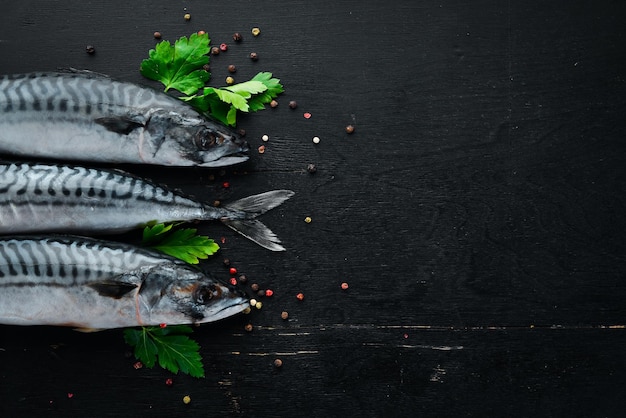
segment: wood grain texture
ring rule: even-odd
[[[297,196],[262,218],[283,240],[289,252],[270,254],[217,224],[199,224],[200,231],[225,240],[220,256],[202,265],[223,280],[229,278],[221,260],[226,257],[251,279],[276,291],[260,311],[195,331],[208,372],[205,380],[175,375],[172,388],[163,384],[169,374],[160,370],[134,370],[119,330],[84,336],[64,329],[0,327],[0,416],[322,416],[620,416],[622,392],[626,379],[624,319],[626,315],[626,220],[626,93],[626,7],[620,2],[465,2],[299,1],[255,2],[44,1],[0,2],[0,74],[69,67],[84,68],[159,87],[142,79],[136,67],[155,43],[151,33],[158,29],[169,41],[203,28],[215,43],[229,41],[233,31],[243,32],[245,41],[212,59],[212,85],[221,85],[230,63],[237,65],[237,81],[271,70],[287,87],[278,107],[240,119],[254,151],[268,133],[267,151],[239,168],[215,171],[123,167],[211,201],[226,201],[275,188],[292,188]],[[262,35],[253,39],[248,30],[260,25]],[[254,64],[246,58],[253,49],[261,58]],[[95,56],[83,52],[87,43],[96,46]],[[357,127],[353,136],[343,132],[349,122]],[[242,331],[248,320],[256,326],[252,334]],[[307,163],[317,164],[317,174],[306,173]],[[278,356],[285,364],[278,371],[271,364]],[[279,319],[282,310],[290,311],[289,322]],[[193,15],[190,22],[183,21],[184,7]],[[299,101],[296,111],[286,107],[289,100]],[[193,397],[189,406],[181,403],[185,393]],[[342,281],[350,282],[348,291],[339,290]]]

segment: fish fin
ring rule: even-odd
[[[244,212],[248,219],[221,219],[225,225],[263,247],[272,251],[285,251],[285,249],[280,243],[280,239],[266,226],[255,218],[272,209],[280,205],[296,193],[290,190],[275,190],[247,197],[228,204],[224,205],[225,208],[230,210]]]
[[[226,219],[222,221],[225,225],[254,242],[267,249],[273,251],[283,251],[287,250],[280,244],[280,239],[266,226],[258,220],[253,219],[245,220],[230,220]]]
[[[120,299],[124,295],[137,288],[137,285],[132,283],[114,280],[106,280],[89,284],[87,285],[97,291],[99,295],[116,299]]]
[[[244,212],[252,218],[256,217],[280,205],[295,194],[292,190],[274,190],[246,197],[238,200],[234,202],[225,204],[224,207],[231,210],[242,211]]]
[[[82,328],[74,328],[73,330],[78,332],[85,333],[91,333],[103,331],[105,329],[95,328],[86,328],[88,327]]]
[[[127,118],[121,117],[103,117],[95,119],[95,122],[103,126],[108,130],[120,134],[127,135],[131,132],[136,129],[145,126],[140,123]]]

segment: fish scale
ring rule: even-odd
[[[65,73],[36,73],[0,76],[0,152],[17,156],[82,161],[180,166],[220,167],[239,163],[247,160],[248,145],[240,136],[231,130],[208,119],[180,100],[159,91],[89,72],[76,71]]]
[[[143,325],[199,323],[216,321],[241,312],[249,305],[247,300],[202,272],[177,259],[146,249],[126,244],[75,236],[25,236],[0,239],[0,323],[15,325],[62,325],[83,328],[102,329]]]
[[[277,236],[255,217],[281,204],[294,194],[288,190],[275,190],[248,197],[220,207],[214,207],[144,179],[119,171],[68,165],[33,163],[0,163],[0,234],[59,232],[84,233],[88,232],[107,233],[125,232],[153,222],[202,221],[219,220],[234,230],[262,246],[274,251],[284,251]]]

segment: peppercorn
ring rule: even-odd
[[[239,277],[239,282],[241,283],[245,283],[247,282],[247,278],[245,274],[241,274]]]
[[[230,267],[230,263],[231,263],[229,259],[227,258],[226,257],[223,261],[223,264],[228,267],[229,265]]]
[[[188,13],[187,12],[184,16],[184,18],[187,22],[188,21],[191,19],[191,15]]]
[[[228,85],[232,85],[235,81],[233,77],[229,76],[225,78],[225,80]]]
[[[311,163],[307,165],[307,171],[312,174],[316,172],[317,171],[317,167],[313,164]]]
[[[253,329],[253,325],[249,323],[247,324],[246,324],[244,328],[246,330],[244,331],[251,332]]]
[[[257,296],[260,297],[264,297],[265,295],[265,291],[261,289],[260,288],[257,292]]]
[[[162,35],[160,32],[156,31],[155,31],[153,35],[155,39],[161,39]]]
[[[168,386],[172,386],[173,382],[172,378],[168,378],[165,380],[165,384]]]
[[[232,37],[234,42],[241,42],[243,38],[241,34],[237,32],[235,33],[234,33]]]
[[[213,206],[215,207],[219,207],[221,204],[222,203],[218,200],[216,200],[213,202]]]
[[[257,36],[260,34],[260,29],[257,27],[253,27],[251,31],[252,35],[256,37]]]
[[[273,296],[274,292],[272,291],[274,290],[268,289],[266,290],[265,291],[265,295],[266,297],[270,297]]]
[[[258,301],[255,304],[255,308],[259,310],[262,308],[262,302]]]
[[[341,282],[341,288],[342,290],[346,290],[350,287],[349,286],[347,282],[343,282],[342,284]]]
[[[219,47],[215,46],[211,48],[211,54],[213,55],[217,55],[221,52],[220,51]]]
[[[255,292],[257,292],[259,289],[259,285],[257,283],[253,283],[252,285],[251,283],[251,290]]]
[[[320,138],[316,136],[314,137],[313,137],[312,141],[314,142],[312,143],[318,144],[320,142]]]
[[[86,52],[91,55],[95,53],[95,49],[94,46],[90,45],[87,45],[86,48]]]
[[[298,293],[296,296],[296,298],[300,301],[302,301],[304,298],[304,294],[302,293]]]
[[[256,52],[252,52],[249,54],[249,58],[253,61],[257,61],[258,59],[258,54]]]
[[[276,368],[280,368],[281,367],[283,363],[281,359],[278,358],[274,360],[274,365]]]
[[[231,275],[235,275],[237,273],[237,269],[233,267],[232,266],[229,270],[229,272]]]
[[[224,52],[228,50],[228,45],[225,43],[221,43],[219,47],[220,50]]]
[[[346,133],[351,134],[353,133],[355,129],[353,125],[347,125],[345,129]]]
[[[191,397],[189,395],[185,395],[182,400],[184,404],[189,404],[191,401]]]
[[[231,73],[235,73],[236,71],[237,70],[235,65],[232,64],[228,66],[228,71]]]
[[[281,319],[286,320],[288,319],[289,315],[287,311],[283,311],[281,314]]]
[[[264,154],[264,153],[266,149],[267,148],[263,145],[262,145],[258,147],[258,153],[260,154]]]
[[[294,100],[293,100],[289,102],[288,106],[292,109],[296,109],[297,107],[297,102]]]
[[[274,100],[273,99],[270,103],[270,105],[272,108],[276,108],[278,105],[279,104],[278,101]]]
[[[229,281],[231,285],[236,286],[237,284],[237,279],[235,277],[231,277]]]
[[[261,139],[263,139],[261,140],[265,142],[269,141],[269,136],[266,134],[264,134]]]
[[[204,71],[209,72],[210,72],[210,65],[208,64],[204,64],[206,65],[202,65],[204,66],[202,67]]]
[[[306,223],[310,223],[312,222],[312,218],[308,216],[304,218],[304,222]]]
[[[237,131],[240,136],[244,137],[246,134],[246,130],[244,129],[240,129]]]
[[[202,30],[198,31],[197,34],[201,36],[206,34],[206,32]]]

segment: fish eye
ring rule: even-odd
[[[217,136],[211,130],[202,129],[196,133],[193,139],[195,146],[199,149],[203,150],[207,150],[213,146],[218,142]]]
[[[194,301],[200,304],[207,304],[210,300],[214,298],[217,289],[215,285],[203,285],[197,287],[193,292],[192,296]]]

